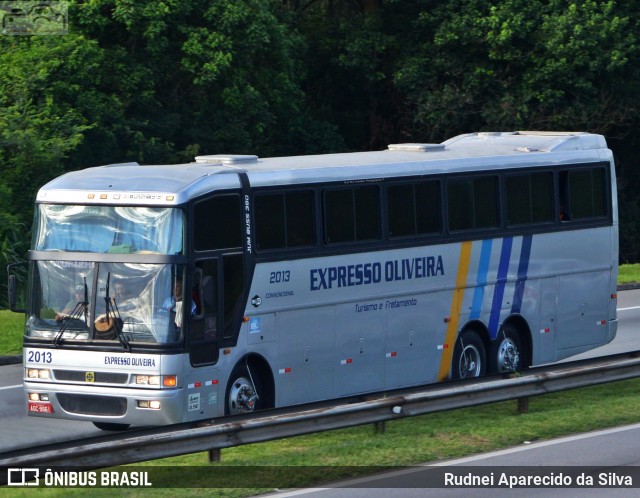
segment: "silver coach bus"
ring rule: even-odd
[[[66,174],[45,185],[37,195],[29,273],[24,346],[24,385],[29,415],[91,421],[102,429],[175,423],[519,369],[567,357],[609,343],[616,335],[616,282],[618,262],[618,226],[615,174],[612,156],[602,136],[585,133],[504,132],[461,135],[440,144],[398,144],[384,151],[259,159],[254,156],[201,156],[192,164],[151,166],[133,164],[102,166]],[[10,276],[11,296],[15,296],[15,276]]]

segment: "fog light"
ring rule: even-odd
[[[150,401],[149,404],[149,408],[152,409],[159,410],[161,406],[160,401]]]
[[[28,397],[29,401],[36,401],[34,402],[43,401],[49,401],[49,395],[45,393],[28,393]]]

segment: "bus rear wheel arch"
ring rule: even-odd
[[[457,380],[481,377],[487,372],[487,359],[485,343],[479,333],[472,329],[467,329],[462,331],[459,335],[454,348],[452,363],[452,379]]]
[[[273,408],[275,403],[275,393],[273,376],[266,360],[258,356],[247,356],[234,367],[228,381],[225,393],[225,415],[235,415]]]

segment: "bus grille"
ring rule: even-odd
[[[98,372],[92,372],[94,376],[92,383],[126,384],[128,381],[128,374],[124,373]],[[56,380],[64,381],[83,382],[87,382],[86,373],[85,371],[60,370],[54,370],[54,373]]]
[[[62,408],[66,411],[71,413],[93,415],[120,416],[126,414],[127,403],[126,398],[120,397],[113,397],[86,395],[62,393],[58,393],[57,398]]]

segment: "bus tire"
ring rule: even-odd
[[[452,378],[456,380],[474,378],[482,376],[486,373],[486,349],[484,343],[478,334],[472,330],[465,330],[459,336],[454,349],[452,364]]]
[[[523,340],[521,335],[516,327],[510,324],[506,324],[500,330],[497,337],[492,346],[491,361],[492,361],[491,370],[494,373],[505,373],[514,372],[526,368],[527,356]]]
[[[95,427],[102,430],[111,431],[122,431],[127,430],[130,426],[130,424],[111,423],[105,422],[96,422],[92,422]]]
[[[233,370],[227,386],[225,398],[225,415],[237,415],[256,411],[272,407],[270,401],[270,397],[258,369],[248,365],[251,369],[251,375],[246,364],[239,364]]]

